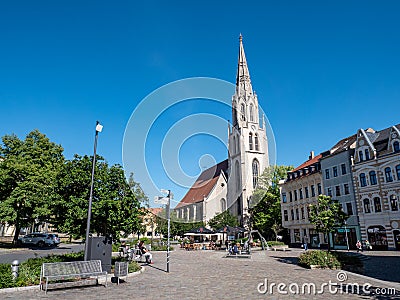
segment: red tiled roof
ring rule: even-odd
[[[159,213],[163,211],[163,208],[148,208],[147,210],[154,215],[158,215]]]
[[[219,177],[222,172],[226,173],[228,166],[228,160],[224,160],[218,164],[202,172],[200,175],[181,201],[180,201],[176,207],[177,208],[187,205],[203,201],[205,196],[206,198],[214,187],[217,182]]]
[[[322,156],[322,154],[320,154],[318,155],[313,158],[308,160],[290,172],[294,172],[296,171],[309,166],[314,164],[315,163],[319,161],[319,160]]]

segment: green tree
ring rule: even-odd
[[[252,229],[256,229],[265,237],[269,237],[276,236],[273,228],[274,224],[282,225],[281,215],[280,193],[278,183],[287,176],[287,172],[294,168],[290,166],[269,166],[259,178],[258,185],[249,204],[250,218],[249,222]]]
[[[91,232],[100,235],[111,235],[117,240],[120,236],[121,231],[126,235],[137,232],[140,227],[142,219],[139,217],[145,213],[141,208],[139,199],[144,197],[139,184],[135,183],[132,176],[130,184],[126,181],[122,167],[118,165],[109,166],[101,156],[96,156],[95,175],[93,195],[91,225]],[[59,178],[59,192],[62,197],[62,199],[53,205],[54,222],[61,230],[70,234],[75,238],[81,238],[85,236],[86,232],[86,227],[89,195],[90,191],[92,161],[92,157],[75,155],[71,161],[67,161]],[[130,185],[136,186],[136,189],[132,190]]]
[[[343,212],[342,207],[338,201],[334,200],[330,197],[325,195],[319,195],[317,204],[310,205],[310,222],[316,226],[317,231],[325,234],[325,236],[329,237],[329,234],[334,231],[335,228],[342,226],[347,219],[348,218],[347,214]],[[330,244],[328,240],[328,251],[330,251]]]
[[[7,135],[2,138],[2,145],[0,145],[0,156],[2,160],[0,163],[0,222],[15,226],[14,243],[16,243],[21,229],[36,224],[48,221],[48,216],[51,215],[51,204],[60,200],[57,191],[57,178],[62,168],[64,161],[63,148],[50,141],[45,135],[36,130],[34,130],[27,135],[25,140],[21,140],[15,135]]]
[[[177,218],[176,214],[172,209],[170,212],[170,236],[182,236],[190,230],[194,228],[205,227],[205,223],[201,221],[197,222],[185,222],[181,219]],[[156,216],[157,231],[161,232],[166,238],[168,230],[165,208]]]
[[[229,226],[233,226],[234,227],[238,225],[238,221],[236,217],[231,214],[230,213],[228,210],[225,211],[215,216],[211,219],[209,220],[208,224],[213,230],[217,230],[227,225]]]

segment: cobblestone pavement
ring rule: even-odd
[[[352,293],[347,294],[345,290],[333,287],[334,294],[329,293],[329,283],[341,283],[337,277],[339,270],[308,270],[291,263],[302,252],[295,250],[283,252],[265,251],[253,252],[252,259],[240,258],[224,258],[225,252],[205,251],[187,251],[179,249],[171,253],[170,273],[165,272],[166,252],[153,252],[154,264],[146,267],[145,272],[136,276],[128,278],[128,281],[119,285],[110,283],[107,288],[100,286],[93,286],[82,288],[51,290],[46,295],[38,289],[0,294],[0,299],[111,299],[132,299],[136,298],[145,299],[287,299],[291,298],[298,299],[372,299],[371,295],[366,294],[360,295]],[[351,284],[358,283],[362,293],[362,285],[367,283],[377,288],[395,288],[400,292],[400,284],[385,282],[347,272],[340,275],[348,277],[343,283]],[[324,293],[320,295],[309,294],[307,287],[302,294],[302,285],[307,283],[315,284],[318,291],[325,284]],[[287,285],[292,284],[291,288],[283,289],[289,294],[285,295],[278,292],[277,286],[280,282]],[[374,299],[400,299],[399,293],[397,296],[383,297],[377,297]],[[300,289],[299,293],[293,293],[297,285]],[[374,289],[367,289],[366,292],[377,291]],[[265,291],[266,286],[270,288]]]
[[[369,259],[364,261],[365,275],[382,280],[390,281],[395,282],[400,282],[400,251],[364,251],[362,254],[367,256]]]

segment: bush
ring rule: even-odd
[[[154,245],[151,247],[151,251],[167,251],[167,245]],[[170,250],[171,252],[174,248],[170,246]]]
[[[316,265],[322,268],[330,268],[332,269],[337,268],[341,268],[341,264],[339,260],[338,260],[336,256],[329,252],[318,250],[311,250],[305,252],[300,255],[298,264],[305,267],[310,268],[311,268],[311,265]]]
[[[136,262],[135,261],[131,261],[128,266],[128,272],[131,273],[139,271],[141,269],[140,265]]]

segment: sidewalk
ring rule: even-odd
[[[222,258],[227,254],[223,251],[186,251],[178,249],[171,253],[170,273],[166,273],[166,252],[153,252],[154,264],[145,266],[146,270],[142,274],[129,278],[127,282],[119,285],[111,284],[106,288],[102,286],[93,286],[82,288],[51,290],[46,295],[38,289],[4,294],[0,295],[2,299],[88,299],[114,299],[118,298],[129,299],[137,298],[146,299],[269,299],[361,299],[361,295],[344,293],[331,294],[326,286],[322,295],[310,295],[299,292],[295,294],[289,292],[285,295],[278,293],[277,284],[296,285],[301,286],[312,282],[319,288],[324,284],[331,282],[350,284],[356,283],[361,286],[366,283],[379,288],[395,288],[400,291],[400,284],[380,281],[348,272],[344,274],[347,278],[343,283],[339,279],[339,270],[311,270],[302,268],[292,263],[303,251],[299,249],[288,251],[253,251],[251,259],[236,259]],[[271,284],[275,284],[272,288],[265,290],[265,286],[269,288]],[[371,298],[363,294],[362,299]],[[395,299],[391,297],[378,299]]]

